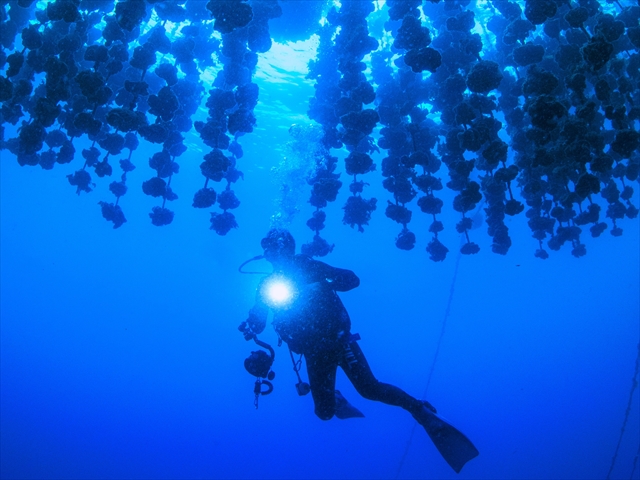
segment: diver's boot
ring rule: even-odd
[[[421,405],[420,409],[412,413],[412,415],[417,422],[424,427],[428,424],[434,414],[438,413],[437,412],[436,408],[432,406],[429,402],[422,400],[424,401],[420,401]]]
[[[364,417],[365,415],[356,408],[350,404],[337,389],[335,392],[335,401],[336,405],[335,412],[335,416],[340,419]]]
[[[433,413],[437,413],[437,411],[435,407],[427,401],[425,400],[422,401],[424,407],[431,411]]]
[[[436,414],[436,409],[429,403],[423,400],[423,404],[420,410],[412,414],[418,423],[422,425],[434,444],[445,460],[458,474],[464,465],[470,460],[476,457],[479,453],[477,449],[465,435]]]

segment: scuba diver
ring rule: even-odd
[[[265,329],[269,311],[273,311],[273,326],[280,339],[287,343],[290,351],[305,356],[309,385],[301,381],[298,372],[299,368],[294,359],[294,369],[300,381],[296,386],[300,395],[306,394],[310,388],[315,407],[315,413],[320,419],[364,417],[362,413],[350,404],[335,388],[337,368],[341,367],[360,395],[365,398],[401,407],[409,412],[426,431],[444,458],[455,471],[459,472],[466,462],[478,455],[478,451],[464,435],[439,417],[431,404],[417,399],[395,386],[378,381],[372,372],[358,343],[359,335],[351,333],[351,322],[345,307],[336,292],[346,292],[359,286],[359,278],[352,271],[334,267],[305,255],[295,255],[295,240],[289,231],[274,227],[261,242],[264,254],[253,259],[264,258],[273,265],[273,272],[259,283],[255,304],[250,310],[248,318],[239,328],[248,340],[252,339],[271,352],[271,360],[258,376],[266,377],[273,358],[273,349],[255,337]],[[244,364],[251,373],[251,366],[260,364],[255,354],[267,355],[261,351],[253,354]],[[268,392],[261,392],[258,378],[256,394],[256,408],[258,395],[269,393],[273,387],[267,380]]]

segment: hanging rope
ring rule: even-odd
[[[639,443],[638,450],[639,451],[637,451],[633,461],[633,465],[631,473],[629,479],[632,480],[634,475],[638,460],[638,459],[640,456],[640,445]]]
[[[620,434],[616,448],[613,456],[611,465],[605,480],[609,480],[613,471],[619,450],[626,427],[629,416],[631,411],[633,394],[638,384],[638,377],[640,369],[640,342],[638,345],[638,354],[636,360],[634,374],[632,380],[632,385],[629,396],[628,403],[626,408],[625,415]],[[633,466],[634,472],[638,457],[638,453],[636,455]]]
[[[438,339],[436,349],[429,373],[426,386],[421,399],[426,399],[431,380],[439,354],[443,338],[446,328],[447,321],[450,314],[451,307],[460,261],[462,255],[460,251],[459,251],[457,256],[448,299],[443,320],[439,338]],[[408,441],[399,464],[398,469],[394,478],[398,479],[409,451],[418,422],[414,422]]]

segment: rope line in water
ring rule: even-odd
[[[427,394],[435,368],[446,327],[447,320],[450,314],[451,306],[455,288],[459,266],[462,255],[460,251],[459,251],[457,256],[447,304],[444,315],[440,335],[438,339],[436,349],[429,373],[426,386],[422,395],[422,399],[426,400]],[[411,446],[413,437],[415,433],[418,423],[414,421],[411,432],[394,478],[398,479]]]
[[[634,475],[637,464],[638,459],[640,456],[640,444],[639,442],[638,450],[636,453],[635,457],[634,457],[632,470],[630,475],[629,480],[633,480],[633,475]]]
[[[640,342],[638,345],[638,354],[636,359],[634,375],[633,375],[631,388],[623,422],[620,434],[610,467],[605,480],[610,480],[611,474],[614,468],[621,443],[626,427],[631,410],[633,394],[638,384],[638,377],[640,370]],[[631,475],[633,476],[638,458],[638,454],[636,454],[633,464],[633,470]],[[639,447],[639,453],[640,451],[640,445]]]
[[[450,313],[452,301],[454,294],[454,290],[457,277],[460,260],[462,256],[461,252],[458,252],[451,285],[447,304],[440,333],[438,340],[436,349],[429,373],[426,386],[423,393],[422,398],[426,400],[427,393],[429,388],[439,354],[444,334],[445,334],[446,324]]]

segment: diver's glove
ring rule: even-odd
[[[243,333],[244,338],[248,341],[255,337],[255,334],[249,326],[247,321],[243,321],[238,327],[238,330]]]
[[[246,321],[242,322],[237,329],[242,332],[246,341],[250,340],[263,331],[265,327],[265,322],[261,321],[260,317],[250,312],[250,313]]]
[[[266,322],[258,315],[251,311],[250,311],[249,315],[246,321],[249,327],[254,334],[259,334],[264,331]]]

